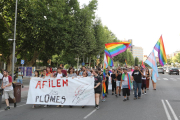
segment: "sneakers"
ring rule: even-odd
[[[49,105],[45,105],[44,108],[47,108],[48,106]]]
[[[116,99],[118,97],[116,93],[115,97],[116,95]]]
[[[125,102],[126,100],[127,99],[122,100]]]
[[[140,97],[137,98],[140,99]]]
[[[146,92],[145,90],[145,94],[148,94]]]
[[[14,103],[14,107],[16,107],[16,103]]]
[[[105,97],[103,100],[102,98],[102,102],[105,102],[106,101]]]
[[[127,97],[127,100],[129,100],[129,97]]]
[[[99,105],[96,105],[96,109],[98,110],[99,109]]]
[[[121,96],[121,94],[118,95]]]
[[[134,97],[134,101],[135,100],[138,98]]]
[[[61,105],[57,105],[57,108],[61,107],[59,106]]]
[[[8,106],[5,108],[3,109],[7,110],[10,110],[10,107]]]

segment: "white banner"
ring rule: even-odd
[[[32,79],[31,77],[30,83],[27,101],[26,104],[38,104],[57,105],[71,105],[80,106],[87,105],[92,106],[90,105],[95,105],[94,86],[94,78],[88,77],[80,78],[73,78],[75,79],[69,78],[62,78],[58,79],[54,78],[44,78],[46,79],[41,78],[37,78],[33,77]]]

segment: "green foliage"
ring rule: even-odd
[[[135,65],[138,65],[139,64],[139,60],[136,56],[135,58]]]
[[[125,60],[127,60],[127,64],[131,66],[135,65],[134,64],[134,59],[132,53],[128,50],[126,50],[126,51],[114,57],[113,59],[115,62],[119,62],[122,66],[123,65],[125,64]]]
[[[89,57],[96,61],[96,56],[100,53],[100,61],[103,61],[103,51],[105,43],[115,42],[119,41],[115,35],[107,27],[103,25],[100,19],[95,17],[95,11],[97,10],[98,2],[97,0],[91,0],[88,5],[84,5],[83,8],[80,8],[78,0],[26,0],[28,1],[19,0],[18,3],[17,25],[16,42],[16,57],[20,60],[16,63],[20,63],[21,58],[25,60],[26,65],[31,66],[35,64],[36,59],[43,60],[43,65],[47,65],[47,60],[52,59],[53,66],[60,64],[60,63],[69,64],[72,66],[76,66],[76,58],[79,57],[82,63],[82,56]],[[9,0],[2,2],[2,5],[0,11],[0,53],[3,53],[2,60],[7,62],[12,52],[12,42],[7,41],[8,38],[13,38],[14,21],[15,5],[15,1]],[[134,63],[131,59],[132,56],[125,51],[126,57],[130,58],[129,63],[130,65]],[[123,61],[124,57],[119,60]]]

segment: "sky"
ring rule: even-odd
[[[179,4],[180,6],[180,0],[98,0],[98,9],[96,12],[96,16],[100,18],[103,24],[104,25],[108,27],[116,36],[119,40],[125,40],[132,39],[133,41],[133,45],[144,48],[143,49],[144,55],[149,55],[153,49],[153,48],[160,37],[162,35],[166,52],[166,54],[171,54],[176,51],[180,49],[180,9]],[[77,0],[79,1],[81,6],[84,4],[88,4],[90,0]]]

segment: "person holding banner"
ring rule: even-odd
[[[94,83],[95,97],[96,109],[99,109],[99,102],[101,91],[101,87],[100,86],[102,81],[100,76],[98,76],[98,70],[93,70],[94,79]]]
[[[67,77],[77,77],[77,75],[78,74],[74,73],[74,70],[71,66],[68,71],[68,73]]]
[[[36,70],[35,72],[35,76],[33,77],[39,77],[39,71]],[[34,109],[35,108],[35,104],[31,107]]]
[[[45,78],[46,74],[46,69],[44,69],[43,72],[43,74],[41,74],[41,78]]]
[[[46,70],[47,70],[46,77],[51,78],[49,77],[53,77],[53,75],[50,69],[50,67],[47,67]]]
[[[61,78],[66,77],[64,73],[62,73],[62,69],[64,68],[58,67],[57,72],[55,75],[55,78]],[[56,106],[59,107],[59,105]],[[63,107],[62,104],[61,107]]]

